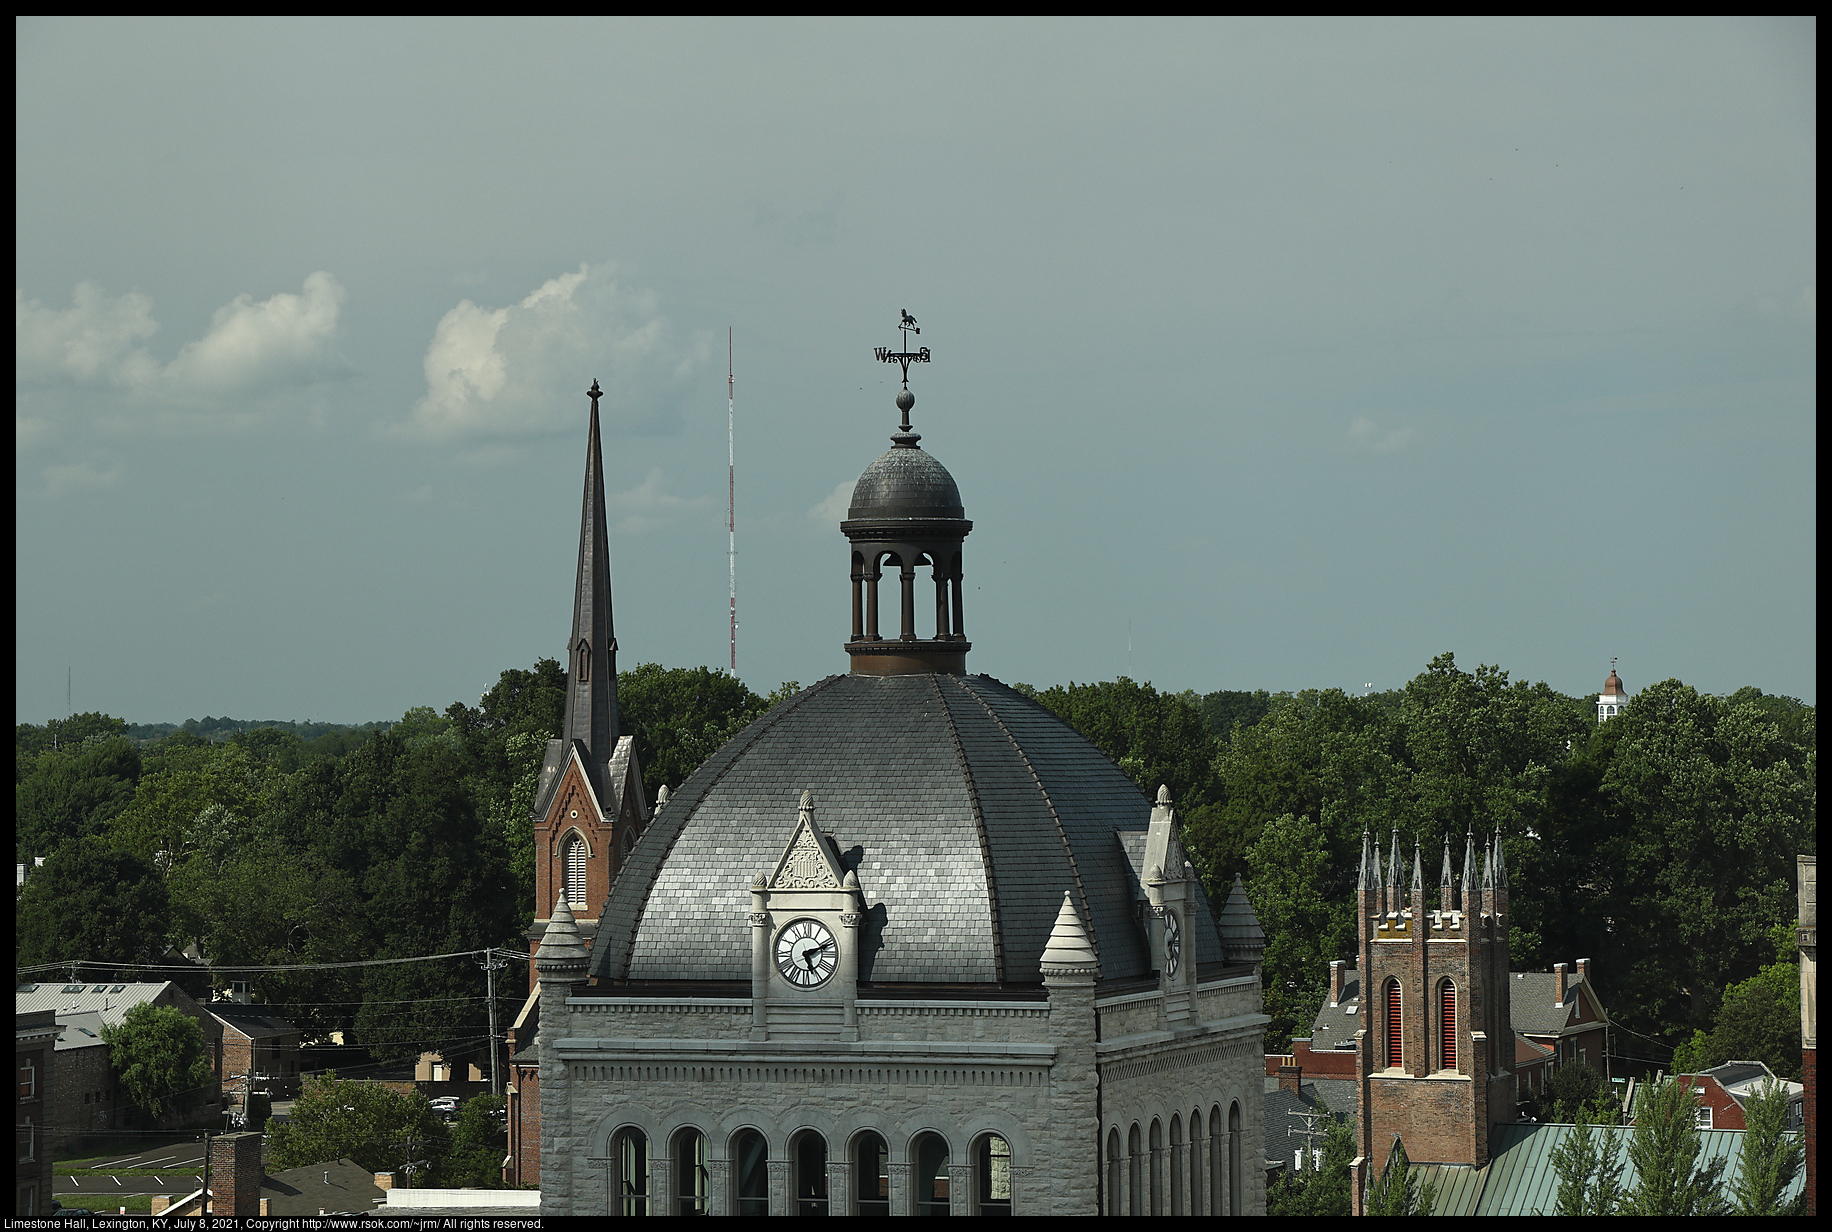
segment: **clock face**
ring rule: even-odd
[[[781,975],[792,984],[801,988],[815,988],[825,983],[837,969],[837,945],[831,930],[815,919],[803,918],[792,921],[777,935],[774,950],[776,964]]]
[[[1181,946],[1180,924],[1175,911],[1167,911],[1164,917],[1164,925],[1166,956],[1166,974],[1174,979],[1180,966]]]

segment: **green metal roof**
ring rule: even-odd
[[[1451,1216],[1551,1215],[1557,1207],[1558,1178],[1552,1155],[1576,1126],[1555,1124],[1504,1124],[1495,1126],[1491,1134],[1492,1160],[1483,1168],[1436,1164],[1413,1165],[1421,1180],[1435,1185],[1438,1193],[1432,1214]],[[1700,1163],[1719,1157],[1728,1160],[1721,1183],[1727,1193],[1740,1175],[1744,1130],[1701,1130]],[[1632,1127],[1619,1129],[1619,1148],[1625,1165],[1622,1180],[1625,1191],[1634,1189],[1636,1177],[1633,1163],[1627,1159],[1627,1146]],[[1789,1200],[1803,1191],[1805,1181],[1804,1168],[1783,1195]]]

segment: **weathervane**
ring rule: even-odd
[[[901,319],[898,327],[903,335],[903,350],[894,352],[887,348],[876,348],[874,354],[880,362],[901,364],[903,388],[897,398],[897,404],[902,414],[901,430],[906,434],[910,432],[909,412],[914,403],[914,395],[908,390],[908,378],[909,366],[912,362],[925,363],[930,362],[932,356],[928,347],[920,347],[914,351],[909,350],[908,336],[913,332],[919,336],[921,332],[916,320],[905,310],[901,310]]]

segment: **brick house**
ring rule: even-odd
[[[135,1122],[135,1111],[122,1088],[103,1037],[104,1028],[121,1025],[128,1011],[145,1003],[177,1009],[200,1022],[214,1077],[196,1114],[199,1119],[215,1119],[221,1109],[222,1026],[174,982],[20,984],[16,991],[16,1013],[52,1012],[59,1031],[51,1061],[49,1092],[41,1124],[56,1125],[52,1146],[59,1147],[88,1135],[128,1128]]]
[[[1789,1131],[1803,1128],[1804,1087],[1801,1083],[1779,1079],[1764,1062],[1734,1060],[1695,1074],[1680,1075],[1679,1080],[1685,1082],[1696,1092],[1699,1129],[1742,1130],[1747,1128],[1745,1113],[1747,1103],[1769,1083],[1778,1083],[1789,1092],[1790,1104],[1785,1126]]]
[[[1556,964],[1551,972],[1513,972],[1510,984],[1513,1026],[1523,1035],[1553,1052],[1552,1065],[1588,1064],[1607,1079],[1611,1076],[1609,1057],[1609,1019],[1591,979],[1589,959],[1577,959],[1574,973],[1568,964]]]
[[[53,1061],[57,1030],[54,1011],[48,1009],[16,1013],[16,1046],[18,1085],[16,1108],[16,1162],[15,1215],[34,1216],[46,1213],[52,1204],[52,1153],[46,1137],[47,1121],[46,1108],[52,1105]]]
[[[219,1072],[232,1105],[242,1106],[250,1090],[288,1098],[299,1093],[302,1030],[272,1013],[268,1007],[232,1002],[212,1002],[203,1007],[221,1028],[222,1060]]]

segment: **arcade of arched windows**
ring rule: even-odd
[[[783,1134],[740,1116],[718,1125],[711,1116],[654,1133],[634,1123],[621,1123],[604,1139],[608,1149],[599,1159],[610,1171],[610,1215],[1004,1215],[1024,1213],[1021,1194],[1014,1195],[1014,1179],[1027,1169],[1028,1152],[1020,1148],[1015,1171],[1012,1139],[1025,1140],[1009,1128],[950,1135],[931,1128],[912,1133],[893,1129],[861,1128],[830,1135],[805,1125]]]
[[[895,640],[917,640],[916,569],[929,567],[935,588],[934,641],[965,640],[961,552],[957,550],[905,547],[900,550],[876,549],[868,555],[858,551],[853,552],[851,575],[853,590],[851,641],[889,640],[880,633],[879,583],[886,570],[896,573],[900,584],[899,632]]]
[[[1239,1215],[1246,1197],[1246,1171],[1255,1148],[1244,1133],[1240,1100],[1231,1098],[1228,1102],[1143,1118],[1125,1127],[1109,1125],[1103,1146],[1103,1213],[1110,1215]]]

